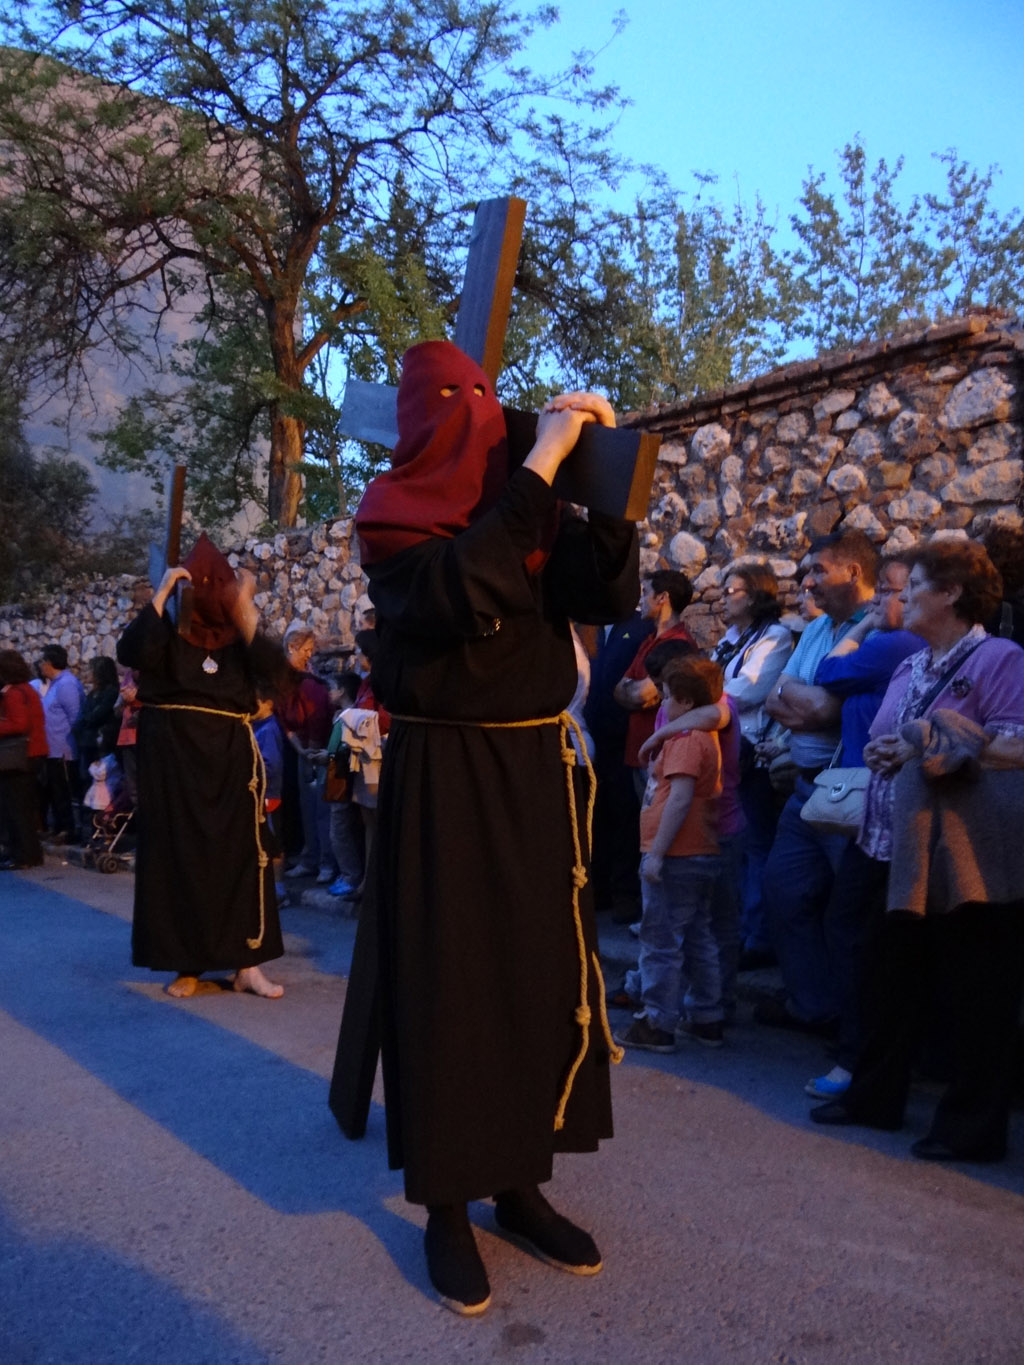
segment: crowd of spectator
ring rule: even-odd
[[[815,1122],[900,1128],[914,1066],[947,1083],[929,1132],[911,1150],[924,1159],[989,1161],[1004,1156],[1010,1102],[1020,1059],[1019,1027],[1024,968],[1024,857],[1011,831],[1024,788],[1024,652],[1021,647],[1024,534],[998,527],[986,547],[960,537],[938,537],[884,561],[859,531],[841,531],[814,542],[802,566],[801,619],[782,621],[776,578],[766,563],[738,562],[725,577],[722,613],[725,630],[709,659],[687,638],[678,606],[688,595],[678,575],[653,574],[646,583],[640,611],[654,625],[610,693],[629,716],[621,766],[646,778],[639,817],[641,913],[633,927],[639,939],[639,963],[609,1000],[634,1015],[615,1035],[624,1047],[670,1053],[685,1039],[718,1048],[736,1014],[735,973],[777,965],[784,993],[765,992],[752,1012],[758,1025],[821,1037],[836,1064],[807,1082]],[[852,785],[864,793],[863,812],[848,830],[808,818],[808,802],[832,769],[837,793]],[[671,630],[676,659],[657,658]]]
[[[1024,533],[998,527],[982,545],[957,537],[936,538],[886,560],[863,533],[844,530],[814,542],[801,567],[797,614],[784,616],[778,581],[767,563],[741,558],[724,575],[719,642],[704,653],[684,623],[694,589],[684,573],[660,569],[646,577],[636,617],[576,641],[581,683],[573,705],[597,777],[592,882],[596,906],[639,936],[639,966],[608,998],[634,1015],[616,1033],[623,1046],[669,1053],[685,1039],[720,1047],[737,1012],[737,976],[777,965],[784,993],[763,995],[752,1016],[759,1025],[811,1034],[829,1044],[833,1065],[806,1086],[818,1122],[900,1127],[914,1065],[949,1081],[930,1132],[913,1149],[922,1158],[992,1160],[1005,1152],[1024,968],[1024,858],[1011,834],[1012,814],[1024,791]],[[263,696],[255,728],[267,771],[267,812],[277,836],[277,898],[287,904],[288,879],[313,878],[340,899],[359,903],[374,830],[377,780],[389,719],[374,700],[370,676],[375,637],[369,612],[352,655],[331,675],[311,671],[315,634],[299,623],[284,638],[292,685]],[[0,867],[13,870],[42,863],[42,841],[88,841],[93,814],[135,794],[136,675],[105,657],[89,660],[84,687],[60,645],[50,644],[32,668],[17,650],[0,650]],[[831,768],[865,771],[864,815],[857,832],[827,832],[803,818],[817,778]]]

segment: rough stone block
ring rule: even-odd
[[[981,432],[973,444],[967,449],[966,458],[969,464],[976,465],[988,463],[1009,458],[1014,449],[1020,450],[1020,438],[1010,423],[999,423]]]
[[[862,463],[871,463],[877,460],[882,454],[882,443],[877,431],[872,427],[861,426],[857,429],[847,444],[847,454]]]
[[[833,429],[837,432],[845,432],[858,428],[863,420],[862,415],[855,409],[849,409],[840,413],[833,425]]]
[[[663,442],[659,448],[657,458],[658,463],[675,466],[687,465],[688,457],[685,447],[679,444]]]
[[[704,567],[708,558],[707,548],[701,540],[687,532],[681,531],[673,536],[668,546],[668,557],[672,566],[686,573],[692,578],[696,577]]]
[[[823,476],[819,471],[805,468],[797,468],[793,473],[789,488],[789,495],[791,499],[801,498],[817,492],[821,485]]]
[[[887,488],[904,488],[909,484],[913,466],[906,462],[882,461],[878,466],[877,472],[883,486]]]
[[[729,455],[723,459],[720,469],[719,486],[723,491],[726,486],[739,484],[745,473],[743,460],[738,455]]]
[[[712,534],[717,528],[721,521],[721,515],[717,499],[704,499],[695,506],[690,515],[691,524],[706,535]]]
[[[833,435],[824,437],[818,436],[811,437],[806,444],[801,455],[816,469],[823,473],[828,471],[845,448],[843,440]]]
[[[930,456],[917,464],[915,468],[915,481],[931,492],[937,491],[954,476],[957,466],[952,457],[944,453],[939,453]]]
[[[945,501],[953,503],[1012,502],[1020,492],[1024,463],[1019,459],[999,461],[985,465],[956,477],[942,489],[942,496]]]
[[[698,428],[690,441],[690,452],[692,459],[703,464],[718,462],[727,455],[731,444],[730,433],[718,423],[711,423]]]
[[[859,530],[867,535],[873,540],[880,541],[884,540],[887,534],[887,528],[875,513],[870,506],[863,504],[856,507],[843,518],[843,528]]]
[[[810,429],[810,423],[805,412],[799,410],[795,410],[780,418],[776,426],[775,437],[777,441],[789,444],[801,443],[808,434]]]
[[[838,495],[847,496],[864,492],[867,488],[867,478],[862,468],[853,464],[846,464],[829,473],[826,481],[828,486]]]
[[[814,405],[813,414],[815,421],[819,422],[843,412],[852,406],[856,400],[856,391],[851,389],[835,389],[828,393]]]
[[[772,476],[789,471],[792,466],[793,456],[791,451],[784,447],[770,444],[762,453],[760,464],[761,471],[767,475]]]
[[[910,491],[905,497],[893,500],[889,506],[889,516],[892,523],[903,522],[919,526],[937,519],[942,509],[942,505],[938,499],[921,490],[916,489]]]
[[[744,506],[744,495],[739,487],[728,487],[721,493],[721,503],[723,515],[730,519],[735,518],[742,510]]]
[[[947,427],[953,431],[1004,421],[1010,416],[1014,387],[1002,371],[990,368],[974,371],[955,386],[944,405],[943,414]]]
[[[918,537],[905,525],[900,524],[894,527],[892,532],[882,548],[883,555],[889,557],[902,554],[917,543]]]
[[[876,421],[893,418],[899,413],[901,405],[898,399],[894,397],[885,383],[880,381],[873,385],[859,405],[861,411],[867,416]]]
[[[807,538],[813,540],[830,533],[837,525],[842,515],[842,508],[838,500],[834,499],[817,503],[811,510],[807,518],[805,529]]]

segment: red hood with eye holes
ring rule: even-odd
[[[398,393],[398,442],[393,453],[391,469],[371,481],[364,494],[355,518],[363,565],[381,561],[409,546],[434,537],[451,538],[468,527],[495,504],[510,473],[505,420],[491,382],[479,366],[449,341],[419,343],[405,353]],[[455,390],[444,398],[442,388]]]

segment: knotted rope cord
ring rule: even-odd
[[[578,761],[577,752],[569,739],[570,729],[575,734],[587,773],[586,846],[589,852],[592,840],[593,813],[596,797],[596,778],[578,722],[566,711],[557,716],[518,721],[498,722],[463,721],[396,715],[391,719],[416,724],[467,726],[483,729],[514,729],[558,725],[562,760],[566,776],[567,805],[572,833],[574,861],[571,873],[573,917],[579,964],[579,1002],[573,1015],[581,1033],[580,1048],[568,1071],[554,1119],[555,1132],[563,1128],[566,1109],[578,1071],[588,1051],[592,1016],[589,1004],[589,968],[580,904],[580,891],[588,880],[581,840],[573,771]],[[593,952],[591,959],[598,986],[600,1020],[611,1060],[615,1065],[622,1061],[625,1052],[613,1040],[607,1015],[604,983],[597,955]]]
[[[252,772],[247,788],[253,797],[254,811],[254,840],[257,854],[259,897],[259,928],[257,937],[245,939],[247,945],[251,950],[262,947],[265,931],[266,919],[264,871],[269,861],[260,837],[260,826],[265,818],[263,814],[266,789],[266,777],[265,768],[252,725],[253,715],[196,705],[172,703],[143,703],[153,709],[184,711],[224,717],[237,721],[244,725],[249,738],[253,762]]]

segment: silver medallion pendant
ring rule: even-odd
[[[202,666],[204,673],[211,675],[216,674],[219,669],[218,662],[208,655],[203,661]]]

